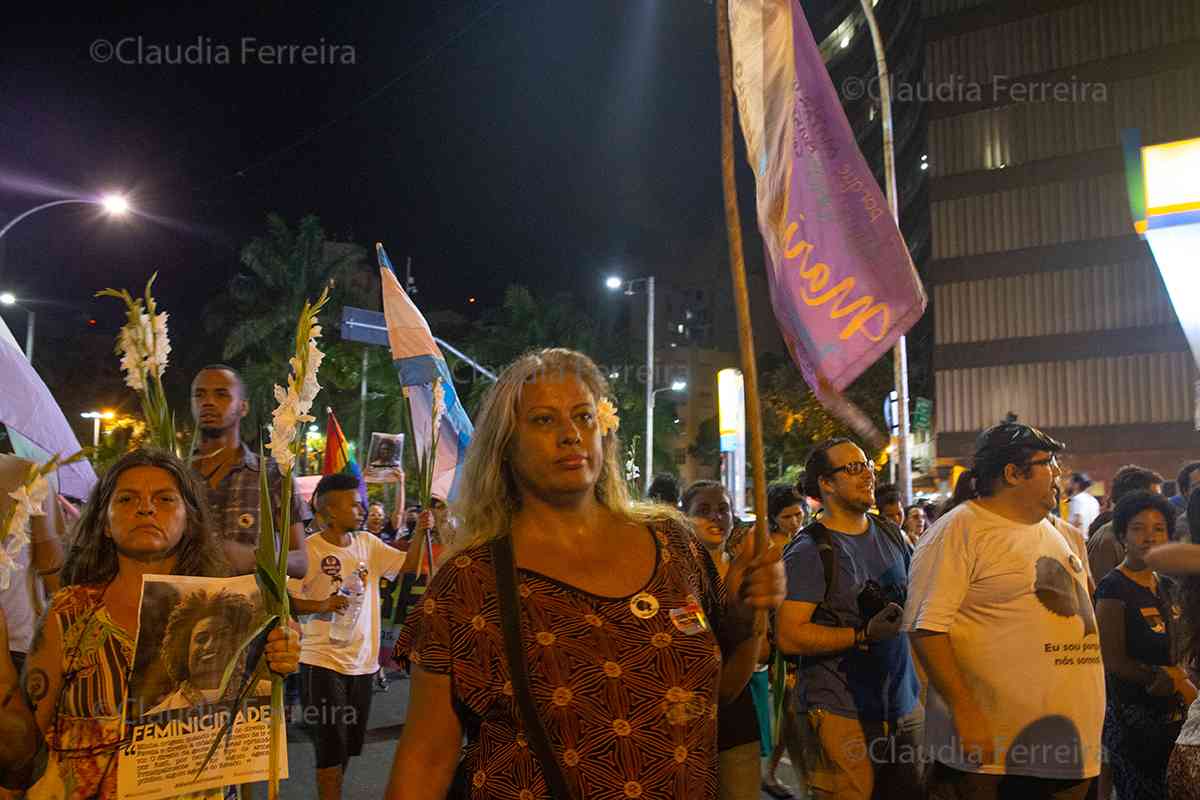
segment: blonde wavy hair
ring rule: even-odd
[[[594,362],[584,354],[566,348],[548,348],[527,353],[506,367],[484,397],[477,417],[475,431],[467,453],[458,496],[450,509],[457,522],[454,550],[483,544],[505,535],[520,504],[520,497],[508,457],[517,429],[518,410],[524,386],[543,379],[563,380],[573,376],[581,380],[597,401],[611,397],[611,387]],[[615,429],[602,437],[602,465],[595,489],[596,499],[609,510],[630,521],[645,525],[671,519],[686,526],[685,518],[678,511],[664,504],[642,502],[631,498],[620,461],[622,449],[619,437]]]

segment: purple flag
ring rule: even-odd
[[[43,464],[56,453],[64,458],[75,454],[82,448],[58,405],[44,383],[20,350],[4,323],[0,320],[0,374],[4,375],[4,390],[0,392],[0,422],[5,425],[18,455]],[[89,461],[82,460],[62,467],[56,473],[59,492],[85,499],[98,479]]]
[[[735,89],[741,125],[756,178],[759,228],[765,241],[772,306],[789,351],[808,384],[824,399],[845,388],[894,345],[925,311],[926,296],[902,236],[855,140],[798,0],[730,0],[730,16]]]

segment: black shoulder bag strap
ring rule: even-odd
[[[831,600],[837,589],[839,571],[837,568],[838,550],[828,529],[821,522],[814,522],[802,530],[800,534],[808,534],[813,540],[817,548],[822,565],[825,583],[825,590],[823,600],[819,605],[825,609],[840,626],[842,617],[832,608]]]
[[[497,582],[497,593],[506,654],[513,690],[528,741],[541,766],[544,778],[553,800],[573,800],[561,767],[553,751],[533,700],[520,633],[520,609],[515,561],[510,534],[492,541],[491,550]]]

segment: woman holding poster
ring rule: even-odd
[[[739,695],[749,680],[765,630],[755,630],[756,610],[778,606],[784,595],[784,577],[777,549],[756,560],[747,550],[731,566],[723,588],[710,560],[697,546],[687,521],[670,506],[633,503],[619,461],[618,421],[606,379],[590,359],[572,350],[548,349],[526,355],[505,369],[483,402],[454,513],[467,546],[448,557],[431,582],[406,638],[414,665],[408,719],[396,751],[387,798],[442,800],[456,775],[472,798],[669,797],[709,800],[717,798],[717,705]]]
[[[163,451],[141,450],[126,455],[113,466],[96,486],[77,526],[63,570],[63,589],[56,594],[36,636],[19,691],[16,670],[7,655],[6,633],[0,639],[0,781],[7,789],[28,789],[29,800],[116,797],[118,751],[123,747],[122,717],[132,668],[144,574],[218,577],[229,574],[223,552],[210,527],[202,489],[183,461]],[[291,627],[273,630],[264,651],[270,668],[281,675],[293,672],[298,668],[299,636]],[[220,798],[222,791],[216,788],[199,796]]]

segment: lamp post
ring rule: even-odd
[[[120,217],[129,212],[130,208],[127,198],[119,194],[108,194],[100,197],[82,198],[70,198],[51,201],[34,207],[20,214],[11,220],[0,229],[0,238],[7,234],[14,226],[26,218],[40,211],[61,205],[74,204],[98,205],[110,216]],[[22,306],[27,315],[26,342],[25,352],[28,360],[32,363],[36,314],[29,308]],[[0,293],[0,305],[11,306],[17,304],[18,298],[11,292]]]
[[[605,285],[610,291],[625,287],[625,295],[634,295],[634,284],[641,282],[646,283],[647,301],[647,374],[645,382],[645,394],[646,416],[644,485],[647,493],[652,480],[653,458],[654,352],[655,284],[654,276],[624,281],[616,276],[611,276],[606,279]]]
[[[650,432],[652,432],[652,423],[656,397],[659,393],[667,391],[674,392],[681,392],[687,389],[687,382],[683,380],[674,380],[670,386],[655,389],[651,393],[648,416],[648,442],[650,442]],[[647,471],[648,475],[651,465],[651,461],[650,456],[647,456]],[[652,475],[647,484],[652,480]]]
[[[121,194],[109,194],[101,197],[83,198],[70,198],[51,201],[32,208],[20,214],[11,220],[0,229],[0,238],[7,234],[11,228],[24,219],[40,211],[53,207],[69,204],[82,204],[97,205],[101,207],[111,216],[122,216],[130,211],[128,200]]]
[[[81,417],[93,420],[93,447],[98,449],[101,429],[101,420],[109,420],[115,417],[114,411],[104,411],[102,412],[92,411],[81,413]]]

